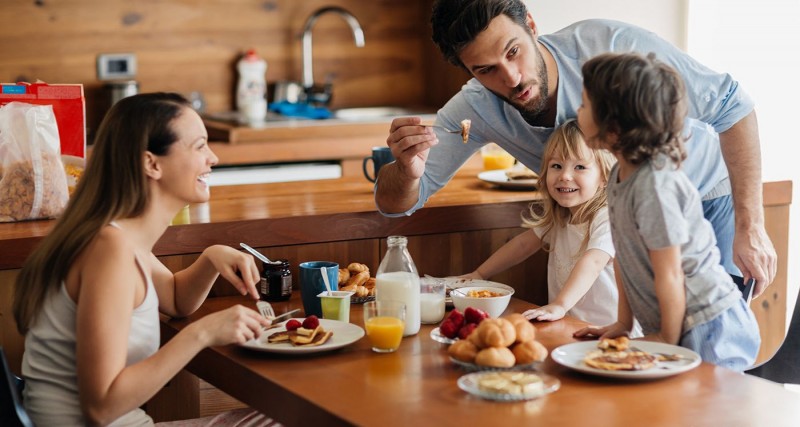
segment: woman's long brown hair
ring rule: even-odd
[[[165,155],[177,137],[170,124],[190,104],[179,94],[153,93],[124,98],[113,106],[100,125],[87,166],[65,210],[49,233],[25,262],[16,281],[13,310],[19,332],[24,335],[32,326],[49,294],[56,291],[66,277],[73,262],[104,226],[115,219],[135,217],[142,214],[150,200],[149,189],[143,166],[145,151],[158,155]]]

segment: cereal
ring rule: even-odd
[[[68,196],[66,177],[59,157],[50,153],[42,152],[41,165],[37,168],[29,161],[18,161],[5,165],[5,169],[0,169],[0,222],[6,222],[30,219],[55,217],[62,212],[67,202]]]
[[[486,290],[469,290],[467,293],[467,297],[474,298],[490,298],[495,297],[504,296],[505,294],[501,292],[497,292]]]

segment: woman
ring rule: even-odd
[[[133,96],[117,102],[101,123],[88,166],[64,214],[23,267],[16,284],[14,313],[19,329],[26,339],[21,373],[27,379],[23,402],[36,425],[147,425],[153,422],[140,408],[204,347],[244,342],[259,335],[268,322],[252,309],[238,306],[200,318],[159,349],[159,311],[171,316],[185,316],[197,310],[220,273],[242,293],[258,298],[255,284],[260,275],[252,257],[220,244],[207,248],[191,266],[173,275],[153,254],[151,250],[177,212],[185,205],[209,200],[207,178],[217,158],[207,146],[207,133],[202,121],[179,94],[154,93]]]

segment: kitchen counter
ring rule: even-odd
[[[502,191],[477,179],[478,169],[465,169],[458,173],[451,183],[429,201],[425,208],[408,217],[388,218],[376,211],[373,195],[373,185],[362,177],[346,177],[338,179],[270,184],[262,184],[212,188],[210,202],[189,206],[189,224],[171,226],[153,249],[157,256],[164,256],[200,252],[210,244],[224,244],[235,246],[244,238],[251,246],[258,247],[379,238],[394,234],[418,235],[432,232],[443,233],[479,229],[519,227],[520,215],[537,193],[529,191]],[[0,224],[0,243],[4,248],[0,261],[0,269],[20,268],[24,260],[52,227],[52,220]]]

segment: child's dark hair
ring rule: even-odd
[[[584,89],[592,105],[599,138],[605,140],[609,132],[617,135],[617,142],[611,147],[611,151],[621,154],[625,160],[635,165],[649,160],[659,153],[663,153],[678,165],[687,157],[683,145],[684,137],[682,133],[687,112],[685,87],[681,78],[673,68],[657,60],[652,52],[646,56],[634,53],[607,53],[596,56],[585,63],[582,68]]]

